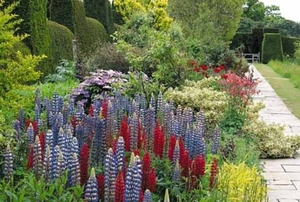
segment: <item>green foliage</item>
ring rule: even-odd
[[[45,82],[65,82],[69,80],[75,79],[75,67],[73,63],[67,60],[62,60],[56,68],[56,73],[54,74],[47,75],[44,79]]]
[[[43,178],[37,180],[34,176],[30,171],[29,173],[25,174],[23,179],[16,183],[12,180],[7,183],[4,179],[0,183],[0,187],[2,191],[0,195],[0,200],[3,201],[56,201],[69,202],[76,201],[83,202],[82,196],[84,189],[83,185],[82,187],[78,186],[70,188],[66,187],[67,181],[68,175],[67,177],[67,172],[60,178],[48,184]]]
[[[270,60],[275,59],[282,61],[283,59],[283,50],[282,46],[281,35],[279,34],[270,33],[266,33],[265,35],[264,33],[264,37],[262,45],[262,62],[266,64],[266,62],[267,64]]]
[[[32,49],[32,53],[36,55],[45,55],[48,57],[36,68],[40,71],[46,76],[48,74],[53,72],[54,71],[53,67],[52,52],[51,39],[49,31],[47,24],[47,0],[30,0],[29,7],[29,11],[28,9],[30,21],[29,19],[30,31],[30,38]]]
[[[129,20],[126,23],[120,31],[116,35],[118,49],[126,53],[126,58],[129,62],[135,71],[144,71],[148,76],[152,76],[157,83],[165,90],[170,87],[175,87],[182,83],[185,78],[185,73],[187,68],[186,53],[184,49],[183,38],[180,27],[176,24],[172,24],[168,30],[162,31],[157,30],[152,23],[152,16],[148,13],[140,13],[135,15]]]
[[[91,41],[91,44],[89,45],[93,46],[93,44],[102,43],[107,42],[108,40],[108,35],[106,30],[102,24],[97,20],[92,18],[87,17],[86,20],[87,24],[87,28],[86,33],[87,31],[87,35],[90,39],[88,40]]]
[[[276,28],[269,28],[265,27],[263,30],[264,35],[266,33],[280,33],[280,30]]]
[[[89,72],[93,72],[97,69],[106,69],[106,70],[110,69],[124,73],[128,73],[130,65],[127,60],[126,62],[125,56],[125,52],[117,51],[116,45],[112,43],[106,42],[108,43],[96,44],[97,47],[94,53],[90,54],[90,56],[86,58],[85,65],[86,65]]]
[[[48,12],[49,14],[49,20],[54,21],[60,24],[65,26],[70,29],[74,34],[75,30],[73,19],[73,9],[72,11],[73,5],[73,0],[49,0]]]
[[[260,202],[267,201],[267,188],[262,176],[260,174],[256,167],[249,167],[244,163],[240,163],[236,165],[229,163],[231,164],[224,163],[221,167],[218,175],[217,188],[221,193],[221,195],[225,195],[227,199],[226,201],[230,201],[235,202],[243,201]]]
[[[113,15],[110,1],[108,0],[85,0],[84,3],[85,8],[87,16],[95,19],[102,23],[104,26],[108,34],[112,34],[114,32],[114,28]]]
[[[88,32],[87,33],[88,28],[85,11],[84,6],[82,1],[78,0],[74,0],[73,3],[72,11],[74,22],[74,32],[75,38],[78,40],[79,46],[80,57],[84,57],[82,56],[90,51],[90,48],[93,43],[93,39],[89,37]]]
[[[19,42],[18,41],[15,45],[14,43],[13,50],[14,48],[13,52],[18,52],[19,50],[22,54],[26,55],[30,55],[31,53],[31,51],[29,47],[22,41]]]
[[[284,57],[285,56],[289,58],[293,58],[295,56],[299,58],[300,54],[297,55],[297,43],[299,43],[300,42],[300,38],[290,37],[282,37],[282,44]],[[296,56],[295,54],[296,52]]]
[[[72,41],[74,37],[72,32],[66,27],[62,25],[52,21],[47,21],[47,25],[49,29],[51,40],[52,50],[54,50],[52,56],[54,64],[58,64],[60,60],[65,59],[71,60],[73,55],[72,54]]]
[[[0,2],[1,11],[0,9],[0,25],[2,29],[0,33],[0,93],[1,97],[5,97],[5,93],[17,86],[21,84],[25,84],[38,79],[41,73],[35,71],[36,66],[43,58],[43,56],[39,56],[25,55],[20,52],[14,52],[15,46],[26,36],[15,36],[14,33],[15,27],[21,23],[18,19],[16,22],[16,15],[12,14],[11,13],[17,4],[13,4],[3,9]]]

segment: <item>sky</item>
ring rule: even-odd
[[[272,5],[276,5],[280,7],[281,16],[285,17],[284,18],[298,22],[300,22],[300,1],[298,0],[260,0],[260,2],[262,2],[266,5],[264,6]]]

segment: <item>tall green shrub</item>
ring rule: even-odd
[[[111,9],[112,6],[109,0],[85,0],[84,2],[85,10],[86,8],[86,13],[88,17],[94,18],[101,22],[104,26],[109,34],[112,34],[114,31],[113,17],[112,8]]]
[[[262,62],[266,64],[267,63],[271,60],[273,59],[282,61],[283,59],[283,51],[282,44],[281,35],[276,33],[267,33],[263,35],[265,36],[264,37],[262,45]]]
[[[283,54],[286,56],[290,57],[294,57],[294,55],[296,51],[297,47],[296,48],[296,44],[300,42],[300,38],[290,37],[282,37]]]
[[[47,25],[49,28],[52,43],[51,44],[53,52],[52,56],[55,64],[58,64],[60,60],[65,59],[71,60],[72,58],[72,40],[74,39],[74,35],[73,34],[67,27],[52,21],[47,21]]]
[[[74,0],[49,0],[48,9],[48,18],[52,21],[54,21],[65,26],[71,30],[74,34],[75,29],[73,19],[73,12],[72,7],[73,9],[72,2]]]
[[[87,25],[87,36],[89,37],[89,41],[93,42],[92,43],[91,45],[106,42],[108,39],[108,35],[106,30],[102,23],[101,23],[97,20],[96,19],[87,17],[86,19]]]
[[[45,76],[49,74],[54,72],[54,67],[52,59],[52,54],[51,39],[49,31],[47,24],[47,0],[30,0],[29,3],[29,11],[28,9],[30,20],[30,38],[32,49],[32,53],[36,55],[46,55],[47,59],[42,62],[38,67],[38,71],[39,69],[44,75]]]

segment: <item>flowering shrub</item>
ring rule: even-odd
[[[175,104],[180,105],[184,107],[190,107],[197,111],[203,111],[207,122],[213,124],[218,124],[221,116],[221,112],[225,110],[227,101],[226,93],[215,89],[214,87],[217,83],[218,78],[210,77],[212,78],[206,78],[197,82],[193,82],[187,81],[185,85],[178,89],[170,90],[166,93],[166,97],[168,100],[172,100]]]

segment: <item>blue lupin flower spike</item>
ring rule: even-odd
[[[91,171],[91,173],[86,185],[84,197],[85,201],[90,202],[97,202],[99,201],[98,190],[98,186],[97,182],[94,168],[92,168]]]
[[[173,182],[178,182],[180,179],[180,174],[181,170],[180,169],[179,161],[177,158],[173,172],[172,179]]]
[[[8,144],[4,155],[4,166],[3,173],[6,178],[11,178],[13,173],[13,154],[9,145]]]
[[[151,193],[147,188],[144,193],[143,202],[152,202],[152,198]]]
[[[42,174],[43,164],[42,157],[42,153],[40,141],[38,135],[37,137],[36,135],[35,140],[33,147],[33,169],[36,177],[39,178]]]
[[[21,123],[17,118],[14,122],[13,127],[16,132],[16,140],[19,141],[20,141],[21,135]]]
[[[121,135],[118,139],[116,149],[116,156],[117,164],[117,168],[122,170],[123,172],[124,170],[124,165],[125,149],[125,144],[124,139]]]
[[[135,163],[133,169],[133,198],[134,200],[132,201],[139,201],[139,195],[141,190],[142,178],[142,163],[139,157],[140,156],[135,156]]]
[[[47,145],[46,148],[44,157],[43,166],[43,175],[46,182],[48,182],[51,178],[51,174],[52,158],[52,153],[49,145]]]
[[[211,153],[213,154],[217,154],[219,146],[220,138],[220,130],[218,126],[214,131],[213,136],[213,140]]]
[[[68,184],[70,187],[78,185],[80,185],[80,167],[78,158],[76,153],[73,153],[73,154],[70,160],[69,161],[70,163],[69,167],[68,180]]]
[[[112,148],[109,148],[105,158],[104,179],[105,177],[104,196],[104,200],[107,201],[114,201],[115,195],[115,182],[117,175],[118,170],[117,169],[115,156],[113,152]]]
[[[30,123],[28,127],[26,132],[27,134],[27,142],[28,146],[32,145],[34,142],[34,131],[32,123]]]

